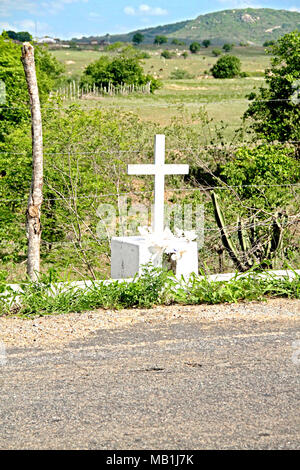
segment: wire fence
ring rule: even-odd
[[[255,239],[248,249],[247,256],[260,255],[272,241],[272,231],[276,222],[279,228],[281,223],[288,233],[289,240],[285,252],[281,251],[281,264],[289,260],[290,252],[296,253],[294,257],[299,262],[297,243],[299,239],[300,211],[300,182],[290,183],[270,183],[230,185],[216,178],[214,184],[197,184],[197,178],[191,178],[185,186],[176,187],[165,186],[165,207],[170,210],[169,219],[171,230],[185,228],[184,207],[194,204],[188,229],[196,228],[201,241],[199,245],[200,255],[199,261],[201,266],[209,266],[209,272],[225,272],[234,269],[233,263],[222,243],[223,231],[237,247],[241,230],[238,221],[238,211],[242,213],[243,232]],[[151,207],[154,195],[152,178],[145,180],[145,189],[134,188],[127,180],[118,183],[113,191],[102,192],[92,191],[88,194],[83,194],[80,182],[80,168],[77,168],[76,184],[67,172],[63,176],[61,183],[45,181],[45,196],[42,207],[43,227],[41,247],[46,264],[62,267],[68,264],[84,277],[90,275],[98,278],[107,277],[109,271],[110,257],[109,243],[112,236],[137,234],[137,226],[151,221]],[[0,206],[8,208],[15,203],[20,208],[12,230],[15,240],[7,239],[0,226],[0,257],[22,260],[26,254],[25,217],[27,195],[12,197],[0,193]],[[141,154],[152,160],[153,149],[142,149],[95,149],[91,151],[75,151],[71,152],[44,150],[49,158],[69,156],[81,157],[93,155],[118,155],[122,162],[120,174],[126,173],[125,161],[131,154],[133,162]],[[292,197],[288,205],[275,209],[271,207],[263,210],[258,207],[247,207],[248,202],[239,198],[239,192],[247,189],[257,192],[258,196],[264,199],[268,190],[288,192]],[[226,149],[239,149],[242,143],[231,144],[219,145],[181,146],[166,149],[167,154],[171,152],[181,153],[186,152],[217,151]],[[217,224],[210,195],[213,190],[224,194],[225,202],[223,208],[226,220],[222,228]],[[110,203],[117,221],[112,221],[104,215],[99,214],[99,205],[105,208]],[[1,151],[1,155],[30,155],[31,151],[25,152],[18,152],[11,150]],[[229,196],[234,202],[237,212],[232,211],[227,214]],[[142,202],[147,208],[144,215],[140,216],[139,207],[135,208]],[[124,213],[120,205],[121,198],[129,200]],[[283,143],[264,143],[268,145],[279,144],[298,144],[298,141],[287,141]],[[202,212],[195,209],[196,205],[205,206]],[[180,206],[177,213],[172,211],[176,204]],[[205,167],[206,163],[199,160],[196,164]],[[101,232],[96,228],[101,223]],[[178,200],[174,199],[174,195],[178,195]],[[51,167],[54,172],[57,168]],[[278,210],[282,212],[279,217]],[[63,178],[70,179],[66,182]]]

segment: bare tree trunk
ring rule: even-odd
[[[43,149],[42,124],[39,95],[36,75],[34,55],[34,47],[29,43],[24,43],[22,49],[22,61],[26,78],[30,100],[32,124],[32,144],[33,164],[32,179],[26,216],[26,227],[28,243],[27,273],[32,280],[37,280],[40,272],[40,253],[41,231],[40,216],[43,197],[42,191],[43,187]]]

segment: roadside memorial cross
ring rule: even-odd
[[[132,164],[128,165],[127,171],[129,175],[154,175],[154,210],[152,228],[146,227],[139,227],[141,235],[137,236],[112,237],[111,244],[111,278],[116,279],[133,278],[136,274],[142,275],[145,265],[150,263],[156,266],[161,266],[163,259],[163,252],[172,255],[172,260],[176,262],[176,275],[189,277],[193,273],[198,273],[198,255],[197,242],[181,236],[175,237],[170,231],[164,227],[164,195],[165,175],[189,174],[189,165],[185,164],[165,164],[165,135],[155,135],[155,141],[154,164]]]
[[[189,165],[185,164],[165,164],[165,135],[155,135],[155,164],[129,164],[127,170],[129,175],[155,175],[154,196],[154,205],[153,230],[154,233],[162,233],[164,230],[164,195],[165,175],[188,174],[189,172]]]

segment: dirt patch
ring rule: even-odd
[[[62,345],[78,339],[86,338],[99,329],[108,329],[125,328],[138,323],[148,323],[152,324],[183,321],[188,322],[201,322],[204,328],[208,328],[216,323],[234,319],[237,323],[252,322],[257,323],[271,321],[300,325],[300,300],[274,299],[265,302],[253,302],[234,304],[186,306],[175,305],[171,306],[158,306],[152,309],[107,310],[101,309],[83,313],[76,313],[46,316],[29,319],[14,317],[0,317],[0,340],[4,342],[6,347],[37,347],[50,348],[56,345]]]

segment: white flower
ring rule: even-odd
[[[184,238],[189,242],[194,241],[197,237],[196,232],[194,231],[184,231]]]
[[[177,237],[183,237],[184,235],[184,231],[180,229],[176,228],[174,230]]]
[[[187,250],[182,248],[182,241],[190,242],[196,239],[196,235],[195,231],[184,231],[177,228],[174,229],[176,234],[175,237],[169,228],[165,228],[164,233],[155,233],[151,227],[143,226],[145,227],[138,227],[138,230],[141,236],[145,238],[149,245],[148,249],[153,256],[154,259],[157,259],[163,255],[163,253],[170,254],[172,260],[178,261]]]

